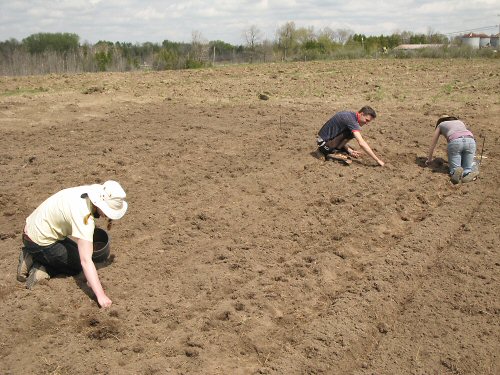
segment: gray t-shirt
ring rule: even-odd
[[[327,121],[319,131],[318,136],[320,137],[326,142],[334,138],[345,131],[352,133],[361,131],[361,127],[358,122],[356,113],[349,111],[342,111],[335,114],[331,119]]]
[[[473,137],[473,133],[468,130],[463,122],[459,120],[450,120],[441,122],[438,126],[440,130],[440,133],[446,137],[448,142],[449,142],[460,137]]]

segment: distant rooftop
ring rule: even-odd
[[[490,35],[492,36],[483,33],[479,34],[473,33],[469,33],[464,35],[463,34],[462,38],[484,38],[497,37],[494,35]],[[498,34],[497,35],[498,37]]]
[[[444,44],[403,44],[396,47],[395,48],[395,49],[404,50],[413,50],[427,48],[439,48],[444,46]]]

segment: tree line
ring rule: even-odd
[[[400,32],[387,36],[369,36],[358,34],[348,29],[335,29],[325,28],[315,31],[313,27],[296,27],[295,22],[288,22],[278,28],[274,40],[263,39],[261,31],[254,25],[242,32],[244,43],[240,45],[232,45],[223,41],[207,41],[200,32],[194,31],[190,43],[165,40],[161,43],[137,43],[102,41],[93,44],[80,42],[80,37],[73,33],[39,33],[31,35],[21,41],[11,39],[0,42],[0,75],[19,75],[108,71],[159,70],[198,68],[218,64],[308,60],[354,58],[378,56],[389,53],[400,44],[441,44],[447,46],[460,40],[450,40],[444,35],[430,31],[426,34],[417,34],[407,31]]]

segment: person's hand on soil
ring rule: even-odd
[[[101,308],[107,308],[111,306],[112,302],[112,301],[105,295],[98,299],[98,302]]]
[[[349,155],[355,158],[357,158],[361,157],[362,153],[360,151],[352,150]]]
[[[377,161],[378,165],[383,167],[385,164],[382,160],[379,160]]]

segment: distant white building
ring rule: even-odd
[[[440,48],[446,45],[442,44],[403,44],[396,47],[394,48],[397,50],[415,50],[427,48]]]
[[[470,33],[462,36],[461,39],[463,44],[474,48],[494,47],[498,47],[498,36],[492,35],[491,36],[484,34],[478,34]]]
[[[490,43],[491,47],[498,48],[499,46],[499,38],[500,34],[495,35],[497,36],[493,35],[490,38]]]

